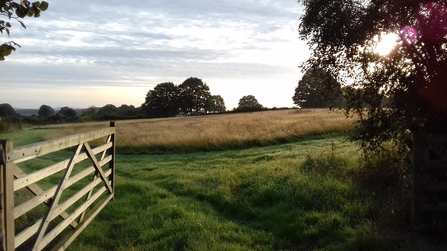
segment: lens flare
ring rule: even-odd
[[[417,42],[418,38],[418,32],[414,27],[408,26],[406,26],[401,29],[400,36],[401,39],[406,46],[410,46]]]

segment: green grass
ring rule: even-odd
[[[373,207],[368,193],[359,187],[349,176],[358,164],[358,152],[354,146],[339,138],[323,139],[236,151],[186,154],[137,156],[119,155],[117,159],[117,178],[116,197],[74,243],[69,250],[363,250],[370,247],[374,250],[381,250],[385,244],[379,238],[373,220]],[[326,167],[312,162],[312,158],[327,159]]]
[[[14,147],[17,147],[38,142],[43,141],[43,137],[47,134],[52,130],[55,130],[53,129],[26,129],[18,132],[8,133],[0,133],[0,139],[2,139],[9,140],[13,142]]]
[[[378,170],[364,170],[359,149],[341,136],[314,136],[296,142],[236,150],[174,154],[142,154],[134,155],[118,150],[116,196],[74,242],[68,250],[298,250],[445,250],[445,242],[438,242],[416,235],[411,231],[406,213],[395,201],[396,187],[395,181],[386,175],[390,167],[386,162],[381,163]],[[27,172],[47,166],[70,155],[68,151],[52,154],[18,165]],[[18,134],[6,134],[17,146],[40,140],[45,131],[28,130]],[[53,178],[39,184],[44,188],[57,181]],[[27,227],[25,222],[18,222],[21,228]]]

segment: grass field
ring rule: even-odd
[[[240,135],[233,151],[230,143],[217,152],[219,144],[214,145],[213,151],[180,151],[180,145],[187,146],[192,143],[166,147],[164,154],[132,154],[128,151],[118,151],[117,162],[116,196],[71,246],[69,250],[400,250],[445,250],[446,243],[419,236],[411,231],[408,220],[408,212],[399,204],[396,177],[388,175],[392,166],[385,161],[366,169],[357,146],[345,140],[341,132],[350,128],[351,121],[342,122],[342,116],[324,111],[298,113],[276,112],[245,115],[248,131],[256,133],[254,128],[259,128],[259,132],[265,131],[270,124],[259,119],[256,123],[250,120],[264,116],[264,121],[282,121],[286,124],[277,123],[269,132],[283,131],[290,126],[289,135],[282,134],[287,140],[270,139],[260,144],[246,145],[252,140],[248,132],[244,138]],[[143,121],[140,126],[136,121],[118,123],[118,141],[133,137],[120,134],[120,128],[138,128],[138,134],[143,127],[152,133],[158,128],[160,134],[175,135],[181,140],[185,128],[204,128],[230,121],[238,127],[244,127],[241,114],[196,118],[178,118],[163,120]],[[21,140],[21,144],[28,144],[41,138],[61,134],[55,129],[38,129],[0,136]],[[137,147],[155,150],[146,145],[147,141],[141,140]],[[40,164],[51,163],[51,158],[44,158]],[[316,126],[332,120],[325,128]],[[287,119],[288,114],[294,118]]]
[[[117,146],[122,150],[132,150],[129,152],[162,152],[171,151],[188,152],[244,148],[252,146],[261,146],[281,143],[292,142],[306,135],[314,135],[324,133],[338,132],[349,129],[352,125],[352,120],[347,118],[342,114],[322,109],[308,110],[290,109],[292,110],[271,111],[237,114],[214,115],[194,117],[178,117],[174,118],[124,121],[118,121],[116,125],[117,131]],[[101,126],[108,126],[108,123],[92,123],[87,126],[80,124],[73,124],[51,127],[59,129],[45,136],[46,140],[80,132]]]

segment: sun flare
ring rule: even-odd
[[[387,56],[396,45],[397,41],[399,38],[398,34],[390,33],[389,34],[385,34],[380,37],[377,43],[375,48],[375,52],[382,56]]]

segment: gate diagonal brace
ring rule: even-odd
[[[93,153],[88,143],[84,143],[84,146],[87,152],[86,152],[92,161],[94,165],[94,166],[100,175],[100,177],[104,183],[108,190],[111,195],[113,192],[113,190],[106,177],[99,163]]]
[[[65,184],[68,179],[69,178],[74,166],[76,157],[78,156],[82,148],[83,144],[79,144],[67,167],[66,171],[57,189],[53,198],[53,202],[50,207],[46,215],[45,215],[39,228],[37,238],[35,242],[34,246],[32,250],[34,251],[41,250],[41,245],[43,245],[41,241],[48,227],[49,223],[48,219],[51,219],[53,213],[54,215],[54,210],[58,204],[64,189]]]

